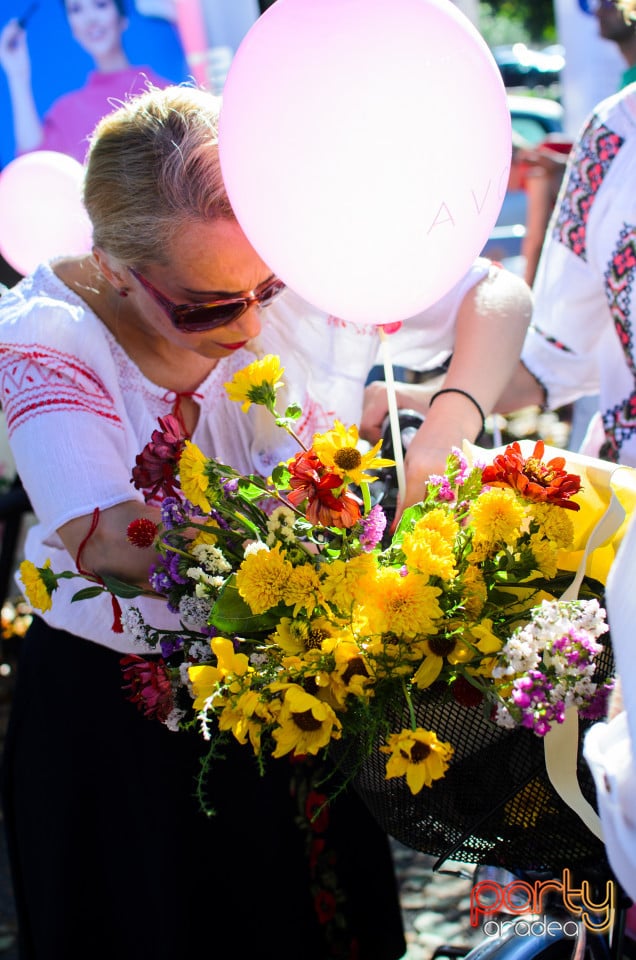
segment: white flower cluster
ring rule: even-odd
[[[135,606],[131,606],[122,610],[121,617],[121,623],[124,633],[136,643],[145,643],[150,641],[150,628],[147,626],[139,609]]]
[[[269,547],[273,547],[277,541],[292,543],[295,541],[294,527],[295,519],[295,514],[291,509],[285,506],[279,506],[273,511],[267,522],[267,531],[266,542]]]
[[[495,720],[500,726],[510,728],[521,724],[541,736],[548,732],[553,722],[562,723],[568,706],[598,710],[611,684],[600,685],[593,680],[597,667],[596,658],[604,647],[596,640],[607,631],[604,608],[594,599],[579,601],[545,601],[532,611],[532,621],[514,632],[500,653],[500,664],[493,669],[492,675],[495,680],[507,680],[511,683],[510,694],[496,707]]]
[[[212,600],[208,597],[195,597],[183,596],[179,602],[179,614],[181,621],[186,628],[194,632],[204,632],[208,623],[208,619],[212,605]],[[209,648],[205,644],[207,653],[209,653]]]

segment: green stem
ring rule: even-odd
[[[402,685],[403,693],[408,706],[411,728],[414,732],[417,728],[417,722],[414,708],[411,696],[405,680],[403,678]]]
[[[364,512],[365,516],[369,514],[371,510],[371,500],[369,486],[368,482],[360,484],[361,489],[364,508]]]

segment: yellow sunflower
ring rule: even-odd
[[[474,658],[476,652],[456,634],[441,634],[441,635],[420,640],[417,646],[425,656],[413,677],[414,682],[418,688],[424,689],[432,684],[441,673],[445,660],[454,665],[468,662]]]
[[[249,740],[255,754],[260,753],[263,728],[273,723],[280,706],[278,700],[271,703],[264,702],[259,693],[253,690],[246,690],[234,703],[226,705],[220,715],[218,721],[219,730],[223,731],[230,730],[239,743],[244,744]]]
[[[281,365],[279,356],[269,354],[235,373],[232,380],[224,385],[230,400],[241,403],[243,412],[248,411],[252,403],[263,405],[273,411],[276,399],[276,390],[282,385],[281,380],[284,369]]]
[[[194,702],[193,706],[195,711],[199,711],[203,710],[205,703],[212,695],[215,691],[219,682],[223,679],[223,674],[216,666],[208,665],[193,665],[188,668],[188,676],[191,684],[194,697]]]
[[[179,461],[179,472],[181,488],[184,495],[194,506],[199,507],[204,513],[210,513],[211,505],[206,495],[209,485],[205,470],[207,460],[198,447],[187,439]]]
[[[276,744],[276,748],[271,755],[275,758],[280,757],[292,752],[295,757],[310,754],[315,755],[333,739],[339,739],[341,735],[341,724],[331,706],[308,693],[298,685],[290,684],[284,692],[283,704],[277,719],[277,725],[272,734]]]
[[[386,746],[380,747],[381,752],[390,754],[386,769],[386,779],[402,776],[406,776],[408,786],[412,794],[419,793],[425,785],[431,787],[433,781],[444,777],[454,750],[450,744],[439,740],[434,732],[419,728],[415,730],[405,730],[390,735]]]
[[[386,466],[393,466],[395,461],[381,458],[378,455],[383,441],[378,441],[373,448],[363,454],[358,450],[359,439],[358,428],[354,425],[346,428],[342,422],[335,420],[333,429],[323,434],[316,434],[313,439],[312,447],[322,464],[331,472],[356,484],[369,483],[377,478],[363,473],[368,469],[376,470]]]

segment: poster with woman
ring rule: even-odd
[[[113,102],[142,89],[148,81],[162,86],[187,79],[189,71],[176,19],[177,0],[3,0],[0,28],[0,116],[7,118],[0,129],[0,163],[3,168],[17,155],[40,149],[56,150],[83,161],[87,146],[87,139],[98,120],[109,111]]]

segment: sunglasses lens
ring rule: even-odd
[[[260,306],[263,307],[268,306],[285,288],[285,284],[277,278],[275,278],[268,287],[265,288],[259,296],[258,301]]]
[[[188,308],[174,316],[175,326],[182,331],[189,332],[205,331],[226,325],[239,317],[247,308],[247,304],[243,301],[238,303],[226,304],[203,305],[199,307]]]

